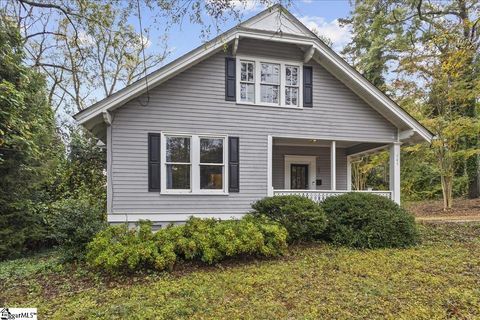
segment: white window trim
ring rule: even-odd
[[[286,191],[291,189],[290,181],[291,177],[291,164],[307,164],[309,172],[309,179],[308,184],[310,188],[307,190],[316,190],[316,156],[289,155],[285,155],[284,164],[285,168],[284,173],[284,186]]]
[[[266,58],[257,58],[249,56],[237,55],[236,58],[236,102],[240,105],[250,105],[298,109],[303,109],[303,62],[290,60],[282,60]],[[260,63],[265,63],[280,64],[280,91],[279,104],[260,102],[261,72]],[[240,98],[240,88],[241,66],[241,61],[247,61],[255,63],[254,69],[255,73],[255,102],[242,101]],[[298,105],[285,105],[285,65],[292,66],[299,66],[299,82],[298,86],[299,90]]]
[[[161,166],[160,170],[161,180],[161,185],[160,194],[197,195],[228,195],[228,135],[218,134],[212,134],[208,133],[204,134],[197,134],[174,132],[161,132],[161,142],[160,153]],[[190,137],[190,189],[167,189],[166,178],[166,136]],[[200,138],[219,138],[223,139],[223,182],[223,189],[200,189]]]

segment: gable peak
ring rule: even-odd
[[[244,28],[271,32],[283,34],[290,34],[311,37],[315,37],[311,31],[289,12],[286,8],[279,4],[277,4],[266,9],[250,19],[240,24],[239,26]]]

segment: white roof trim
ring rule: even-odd
[[[299,28],[309,31],[312,36],[306,36],[304,32],[300,34],[278,33],[268,30],[251,29],[247,26],[255,25],[256,21],[263,19],[266,15],[270,15],[276,10],[268,9],[224,33],[206,44],[199,47],[147,76],[150,87],[154,87],[207,58],[222,48],[226,44],[238,38],[250,38],[295,44],[305,46],[312,47],[322,56],[319,60],[314,54],[313,59],[322,65],[326,62],[333,64],[334,68],[333,73],[341,73],[351,80],[406,126],[416,132],[424,139],[430,142],[434,136],[415,119],[366,79],[337,54],[310,31],[297,19],[282,7],[277,5],[273,7],[277,10],[282,10],[282,14],[297,24]],[[146,85],[144,77],[112,95],[96,103],[90,107],[78,113],[74,117],[81,125],[106,111],[114,110],[140,95],[146,91]],[[377,107],[378,112],[382,113]]]

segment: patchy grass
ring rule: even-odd
[[[421,245],[408,249],[356,250],[322,244],[292,247],[287,256],[277,260],[230,261],[213,267],[189,265],[170,273],[150,273],[112,279],[94,274],[82,266],[68,265],[62,266],[54,252],[35,257],[0,263],[0,302],[7,306],[39,307],[40,318],[69,319],[97,318],[102,319],[120,318],[159,319],[183,318],[264,319],[291,318],[314,319],[322,318],[349,319],[476,319],[480,318],[480,224],[458,225],[420,225],[423,241]]]

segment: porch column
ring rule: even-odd
[[[267,138],[267,196],[271,197],[272,196],[274,195],[273,186],[273,181],[272,177],[273,169],[272,162],[273,144],[273,140],[272,136],[269,135]]]
[[[330,161],[331,169],[331,190],[336,190],[336,141],[332,141],[331,144],[331,157]]]
[[[396,142],[391,144],[389,150],[390,148],[390,176],[389,181],[390,191],[392,191],[392,200],[399,204],[400,204],[400,150],[401,142]]]
[[[347,156],[347,191],[351,191],[352,189],[352,161],[351,156]]]

